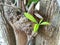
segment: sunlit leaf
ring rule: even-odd
[[[50,25],[50,23],[48,22],[43,22],[39,25]]]
[[[38,32],[39,26],[39,24],[35,24],[34,26],[34,30],[32,31],[37,32]]]
[[[25,12],[24,14],[26,18],[27,18],[32,21],[32,22],[37,23],[36,19],[30,14]]]

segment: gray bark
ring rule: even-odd
[[[41,14],[42,17],[44,18],[44,21],[49,21],[52,24],[50,26],[41,26],[39,31],[38,34],[35,39],[36,41],[35,41],[35,45],[60,45],[59,39],[60,40],[60,35],[59,34],[60,34],[60,21],[59,20],[60,20],[60,6],[59,6],[59,3],[58,0],[40,0],[40,11],[38,13]],[[16,38],[16,43],[17,43],[17,45],[26,45],[27,42],[27,35],[28,35],[28,37],[31,35],[31,33],[29,33],[32,30],[32,27],[29,26],[32,25],[33,23],[32,23],[29,21],[21,13],[19,16],[18,15],[17,16],[14,8],[13,11],[11,11],[12,9],[11,7],[7,7],[7,6],[4,8],[4,11],[5,11],[5,15],[8,21],[11,21],[11,23],[12,25],[11,25],[13,28],[14,29],[14,33]],[[6,2],[7,4],[9,4],[9,2]],[[6,11],[5,9],[7,9]],[[20,18],[18,19],[18,17]],[[8,12],[6,13],[6,12]],[[27,30],[29,30],[27,31]],[[28,34],[26,35],[26,34]],[[12,13],[11,12],[12,12]],[[22,15],[22,16],[21,16]],[[24,39],[24,40],[23,40]],[[12,45],[12,44],[11,45]]]
[[[0,5],[0,25],[1,33],[3,34],[1,34],[4,41],[2,45],[16,45],[15,40],[15,36],[12,28],[7,21],[6,22],[4,15],[5,17],[3,6]]]
[[[17,15],[16,13],[16,9],[12,7],[4,6],[4,9],[5,17],[7,21],[11,26],[13,29],[15,36],[16,41],[16,45],[26,45],[27,41],[27,36],[25,32],[23,30],[22,32],[23,27],[21,25],[22,28],[22,29],[18,26],[20,26],[19,22],[21,21],[19,21],[20,17],[21,17],[24,22],[24,19],[27,19],[25,18],[26,17],[22,18],[21,15]],[[7,3],[9,2],[7,1],[4,3],[7,4],[11,5],[11,2]],[[9,0],[9,1],[10,1],[11,0]]]
[[[3,40],[5,41],[1,43],[3,44],[1,45],[15,45],[15,39],[13,30],[11,26],[9,26],[9,25],[6,21],[2,15],[4,14],[0,14],[0,26],[2,35],[1,33],[2,37]]]
[[[40,0],[40,12],[39,13],[43,16],[45,21],[48,21],[52,24],[50,26],[46,26],[40,27],[39,33],[36,38],[36,45],[60,45],[60,40],[59,42],[60,38],[60,35],[59,37],[60,33],[60,9],[58,8],[60,8],[58,0]]]

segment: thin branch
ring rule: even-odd
[[[11,5],[8,4],[0,3],[0,5],[11,7],[17,9],[21,9],[17,7],[13,4]]]

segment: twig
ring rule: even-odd
[[[24,13],[26,11],[24,3],[24,2],[23,0],[21,6],[22,4],[22,8],[21,8]]]
[[[10,5],[8,4],[0,3],[0,5],[11,7],[17,9],[21,9],[15,6],[13,5],[15,4]]]
[[[34,4],[35,4],[33,1],[28,10],[29,13],[33,13],[34,8]]]

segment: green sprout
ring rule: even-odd
[[[36,3],[40,0],[29,0],[29,2],[27,4],[28,8],[32,2]]]
[[[37,20],[30,14],[25,12],[24,14],[26,18],[35,23],[33,32],[36,32],[34,33],[38,32],[38,30],[41,24],[42,25],[50,25],[50,23],[48,22],[43,22],[43,19],[40,20],[38,24]]]

